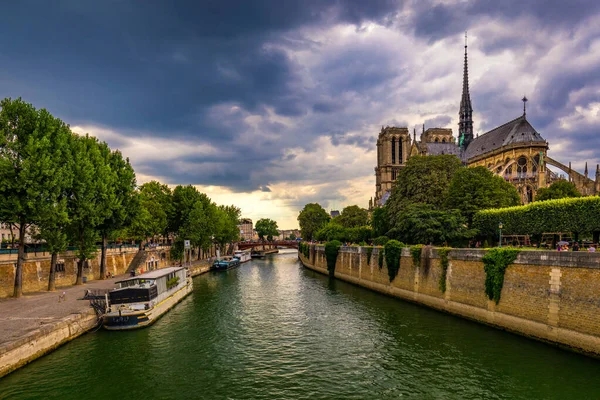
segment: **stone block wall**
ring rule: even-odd
[[[378,259],[380,248],[373,248],[371,260],[367,260],[367,250],[360,247],[342,247],[337,258],[335,277],[368,288],[537,339],[565,346],[600,357],[600,254],[579,252],[523,251],[507,269],[499,303],[489,300],[485,293],[485,272],[482,260],[485,250],[463,249],[452,250],[448,255],[449,261],[446,277],[446,292],[440,290],[440,279],[442,275],[441,261],[437,249],[423,248],[420,262],[414,261],[408,248],[403,249],[398,276],[390,283],[385,260],[383,267],[379,268]],[[327,274],[327,266],[323,246],[312,244],[309,260],[299,253],[300,260],[306,267]]]
[[[50,267],[50,255],[46,253],[40,253],[36,256],[28,256],[23,266],[23,293],[44,291],[47,290]],[[117,249],[110,249],[107,253],[107,270],[114,275],[119,275],[124,274],[137,251],[134,247],[121,250]],[[64,263],[64,271],[57,271],[55,278],[57,287],[75,285],[77,273],[76,256],[71,252],[59,256],[58,261]],[[16,260],[2,260],[0,263],[0,298],[12,296],[13,292],[16,266]],[[88,261],[88,267],[83,269],[83,275],[89,280],[95,280],[100,278],[100,257],[99,253],[96,257]],[[160,268],[167,265],[161,265]]]

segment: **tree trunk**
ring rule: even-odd
[[[57,258],[57,253],[52,252],[54,253],[51,254],[50,269],[48,285],[48,291],[55,291],[56,287],[55,286],[55,277]]]
[[[82,258],[78,260],[77,267],[77,277],[75,285],[81,285],[83,282],[83,266],[85,262],[85,260],[86,259]]]
[[[108,241],[106,233],[103,233],[102,238],[101,258],[100,263],[100,280],[104,280],[106,275],[106,259],[107,245]]]
[[[263,248],[263,252],[265,249],[265,241],[266,240],[262,239]]]
[[[25,245],[24,247],[25,239],[25,232],[26,228],[24,219],[22,218],[20,222],[19,231],[19,243],[17,265],[15,272],[14,292],[13,295],[16,298],[21,297],[23,293],[22,288],[23,270],[23,266],[25,250]]]
[[[593,234],[593,241],[596,245],[599,242],[600,238],[600,231],[594,231]]]

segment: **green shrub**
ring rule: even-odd
[[[393,240],[389,240],[385,245],[385,255],[390,283],[394,280],[398,273],[402,249],[405,245],[399,241]]]
[[[176,276],[168,280],[167,280],[166,284],[168,290],[169,289],[175,286],[179,283],[179,276]]]
[[[419,244],[410,247],[410,252],[413,260],[413,264],[416,266],[419,265],[421,257],[423,246],[425,245]]]
[[[342,243],[336,240],[325,243],[325,252],[327,264],[327,268],[331,277],[334,277],[335,269],[338,253]]]
[[[537,202],[522,206],[485,210],[475,213],[472,227],[478,229],[481,236],[497,237],[499,222],[503,224],[503,234],[510,235],[514,234],[531,235],[547,232],[568,232],[591,233],[600,230],[600,197],[596,196],[577,198],[567,198]]]
[[[489,248],[489,244],[487,240],[488,239],[484,240],[483,244],[483,248]]]
[[[371,266],[370,265],[370,262],[373,250],[373,247],[369,247],[371,246],[367,247],[364,248],[366,248],[367,256],[367,265]]]
[[[485,288],[485,292],[489,299],[494,301],[498,304],[502,290],[506,268],[515,261],[519,252],[519,249],[503,248],[495,248],[488,251],[486,255],[482,259],[486,273]]]
[[[373,240],[374,245],[379,246],[384,246],[389,240],[390,239],[386,236],[379,236]]]
[[[446,289],[447,273],[448,265],[449,263],[448,254],[452,249],[448,247],[444,247],[437,250],[440,257],[441,273],[439,283],[439,288],[442,293],[445,293]]]

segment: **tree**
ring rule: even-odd
[[[411,244],[433,244],[456,243],[466,240],[474,236],[476,230],[471,230],[467,228],[465,219],[461,214],[459,210],[437,210],[431,205],[422,203],[409,205],[402,213],[401,217],[391,230],[390,233],[393,237],[403,242]]]
[[[256,222],[255,229],[259,237],[263,242],[263,248],[264,244],[265,238],[276,236],[279,234],[277,222],[273,220],[264,218],[260,219]]]
[[[310,203],[305,205],[298,215],[297,219],[299,222],[302,236],[304,240],[312,240],[317,231],[323,227],[330,219],[330,217],[326,211],[317,203]]]
[[[371,225],[373,229],[373,236],[377,237],[386,235],[390,228],[389,223],[389,219],[386,206],[382,207],[375,208],[372,212],[371,221]]]
[[[153,232],[152,236],[161,234],[168,237],[168,226],[169,218],[173,213],[173,195],[171,190],[168,186],[157,181],[153,180],[140,186],[139,191],[142,195],[141,200],[142,204],[145,204],[153,219]]]
[[[535,201],[541,201],[555,199],[565,198],[580,197],[581,193],[577,189],[574,183],[563,180],[559,180],[550,185],[548,188],[539,188],[535,197]]]
[[[361,208],[356,205],[345,207],[339,217],[336,218],[337,223],[341,225],[346,228],[353,228],[368,225],[368,213],[366,209]]]
[[[521,201],[518,192],[511,184],[507,182],[501,177],[495,175],[485,167],[481,166],[472,168],[463,167],[456,171],[450,183],[446,205],[447,209],[458,209],[467,219],[469,226],[476,212],[485,209],[507,207],[520,205]]]
[[[221,249],[225,249],[228,242],[231,243],[239,240],[239,229],[238,227],[241,214],[241,210],[233,205],[227,206],[220,205],[217,209],[216,218],[215,241],[219,244]]]
[[[326,224],[320,229],[315,233],[314,238],[319,241],[326,241],[337,240],[343,242],[348,241],[348,234],[347,229],[338,223],[337,222],[337,218],[334,218]]]
[[[135,173],[129,162],[129,159],[123,159],[122,155],[119,150],[111,152],[107,144],[101,141],[99,148],[103,158],[103,162],[110,168],[106,171],[104,186],[103,190],[104,196],[99,199],[100,206],[104,211],[104,219],[98,227],[102,239],[100,269],[100,279],[104,279],[106,275],[106,254],[108,241],[108,237],[115,235],[118,231],[131,224],[133,219],[139,212],[139,204],[134,197],[134,192],[136,184],[136,178]]]
[[[289,236],[289,240],[296,240],[296,235],[293,233],[292,232]]]
[[[57,203],[65,183],[61,180],[63,164],[61,155],[66,151],[68,126],[44,109],[37,110],[30,104],[23,102],[20,98],[15,100],[8,98],[1,101],[0,122],[0,220],[19,225],[19,247],[14,286],[14,296],[19,298],[22,294],[23,265],[25,246],[25,234],[28,227],[37,222],[44,216],[49,217],[56,209]]]
[[[451,180],[456,172],[462,167],[459,159],[453,155],[441,155],[437,156],[416,156],[409,158],[404,168],[399,171],[396,184],[386,204],[389,218],[393,228],[400,222],[401,215],[406,208],[413,204],[419,203],[432,205],[434,209],[443,209],[446,201]]]
[[[103,208],[107,205],[98,199],[107,198],[110,194],[109,185],[112,179],[109,165],[102,153],[101,146],[96,137],[87,136],[73,136],[71,148],[73,156],[73,181],[67,202],[70,218],[70,222],[67,229],[70,240],[76,245],[77,249],[76,253],[78,260],[76,285],[82,284],[83,276],[83,269],[88,259],[95,257],[97,249],[96,244],[100,226],[111,214],[111,210]]]

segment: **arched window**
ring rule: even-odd
[[[531,187],[530,186],[526,186],[525,189],[525,196],[527,203],[531,203],[533,200],[533,191]]]
[[[392,148],[391,150],[392,164],[395,164],[396,160],[396,150],[395,152],[396,146],[396,139],[397,138],[393,137],[391,142]]]
[[[517,159],[517,174],[519,178],[526,178],[527,172],[527,158],[523,156],[522,156]]]
[[[446,143],[446,139],[444,137],[442,140],[442,143]]]

